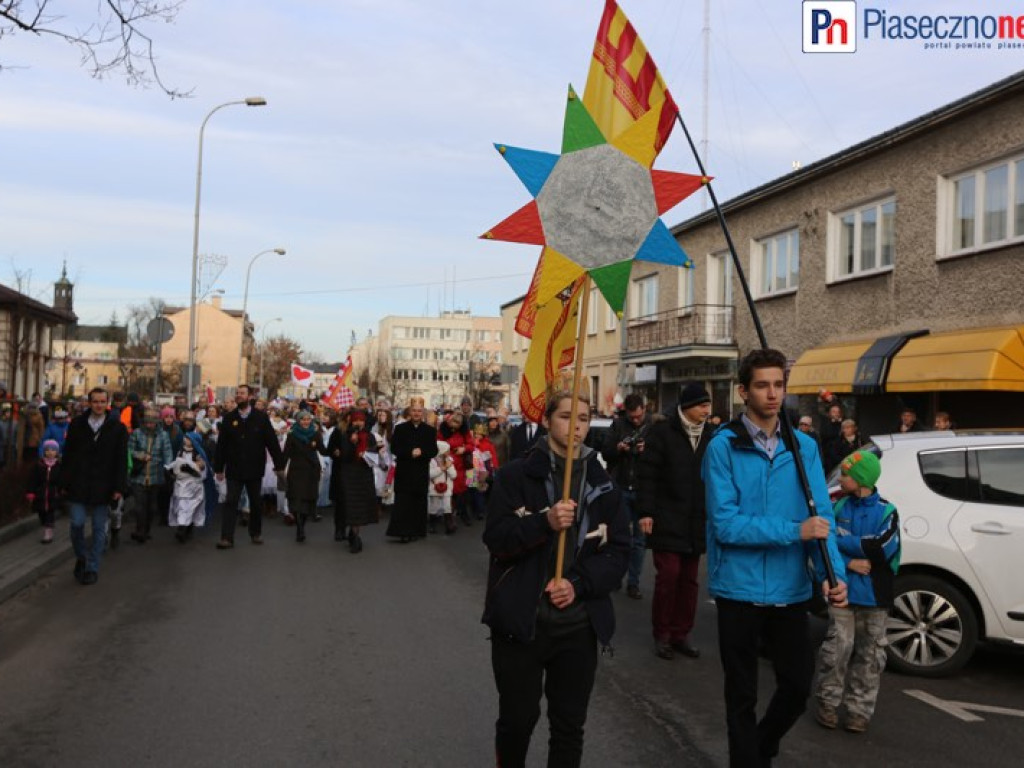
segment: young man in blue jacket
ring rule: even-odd
[[[733,768],[770,765],[782,738],[805,710],[814,672],[814,653],[808,637],[807,604],[813,593],[807,561],[814,560],[815,580],[832,606],[846,606],[846,574],[836,544],[831,506],[817,446],[809,436],[793,430],[819,515],[810,515],[798,476],[793,450],[783,439],[778,415],[785,396],[785,356],[776,350],[754,350],[741,361],[738,374],[740,395],[746,404],[746,413],[719,429],[708,446],[702,466],[707,508],[707,567],[710,593],[717,603],[720,656],[725,676],[725,697],[730,763]],[[756,716],[759,651],[764,646],[775,670],[776,689],[760,723]],[[829,589],[817,541],[825,540],[839,584]]]
[[[816,719],[824,728],[835,728],[838,724],[838,711],[841,705],[846,709],[844,728],[853,733],[864,733],[874,711],[885,661],[884,643],[886,620],[893,597],[893,583],[901,548],[898,515],[894,506],[878,495],[876,486],[881,473],[880,461],[874,453],[859,449],[841,461],[841,487],[846,495],[838,500],[833,510],[836,521],[838,542],[849,578],[849,607],[831,607],[828,633],[819,653],[820,666],[816,689],[818,704]]]

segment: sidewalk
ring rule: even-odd
[[[67,516],[58,518],[53,544],[45,545],[40,543],[42,529],[36,514],[0,528],[0,604],[33,583],[40,576],[66,561],[70,571],[73,555],[68,532]]]

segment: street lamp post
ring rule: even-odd
[[[244,344],[246,325],[247,302],[251,270],[254,263],[260,256],[270,253],[275,253],[282,256],[286,254],[286,250],[281,247],[262,251],[252,257],[247,268],[244,292],[241,325],[241,331],[238,362],[236,378],[236,383],[242,383],[242,363],[244,355]]]
[[[232,105],[265,106],[267,102],[264,97],[248,97],[242,100],[226,102],[215,107],[205,116],[199,132],[195,203],[190,296],[190,317],[188,351],[188,365],[186,373],[187,389],[187,401],[192,403],[194,380],[196,326],[196,306],[199,228],[203,147],[203,141],[206,124],[215,113],[221,109]]]
[[[277,317],[267,321],[263,326],[261,336],[259,360],[259,391],[261,395],[265,396],[263,392],[263,364],[266,339],[266,332],[267,328],[271,323],[283,321],[281,317]]]

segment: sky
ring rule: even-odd
[[[266,97],[267,107],[228,106],[211,117],[204,138],[199,250],[206,258],[202,292],[223,291],[224,307],[241,309],[247,269],[252,264],[247,308],[259,336],[284,334],[299,342],[310,359],[343,360],[354,332],[360,340],[386,315],[435,315],[445,307],[496,317],[502,304],[525,293],[540,247],[479,240],[480,234],[532,199],[493,147],[495,142],[558,153],[567,84],[583,91],[604,0],[519,0],[516,4],[458,0],[186,0],[173,23],[149,25],[163,82],[193,95],[173,100],[157,88],[131,88],[116,73],[96,81],[81,67],[76,49],[57,40],[24,35],[0,37],[0,284],[17,285],[47,304],[65,261],[81,323],[100,325],[155,296],[174,306],[188,304],[199,129],[206,114],[219,104],[252,96]],[[852,54],[804,54],[801,50],[801,3],[797,0],[711,0],[707,166],[722,201],[903,123],[1008,76],[1024,67],[1024,50],[926,50],[921,41],[862,39]],[[703,0],[622,0],[621,5],[655,59],[696,141],[703,140]],[[981,13],[971,0],[875,0],[857,3],[900,14]],[[654,167],[694,174],[698,170],[683,135],[676,129]],[[699,195],[662,216],[669,227],[701,212]],[[56,10],[86,14],[97,4],[52,0]],[[214,261],[227,265],[215,276]]]

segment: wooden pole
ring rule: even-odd
[[[568,501],[571,497],[572,470],[575,450],[575,431],[578,414],[579,394],[588,316],[591,279],[588,273],[584,278],[581,289],[582,293],[576,348],[574,358],[574,368],[569,432],[567,438],[566,462],[563,477],[562,501]],[[562,529],[559,533],[555,573],[554,577],[556,581],[562,578],[564,562],[566,530]]]

